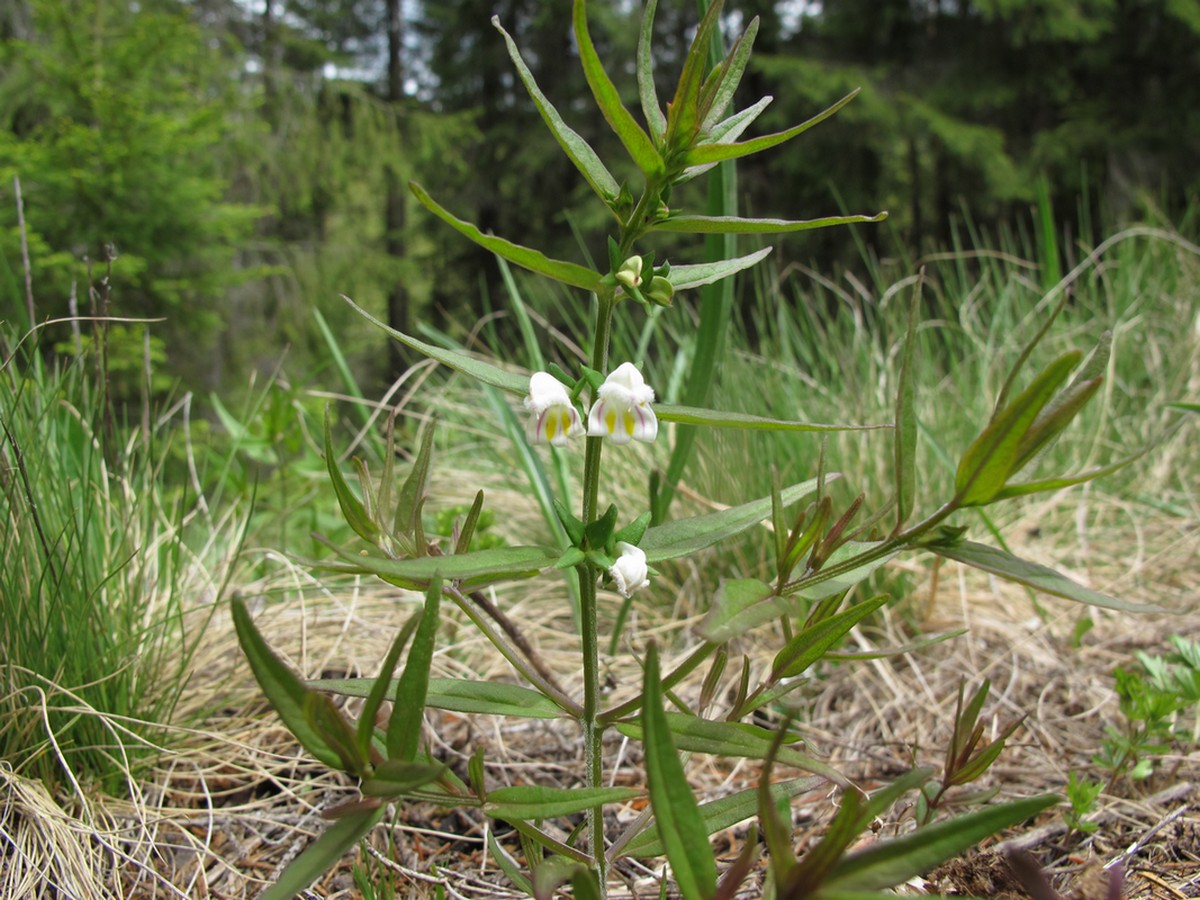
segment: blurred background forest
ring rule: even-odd
[[[542,125],[489,19],[498,14],[550,98],[621,176],[619,145],[592,109],[573,46],[566,0],[8,0],[0,17],[0,317],[20,325],[79,312],[156,318],[148,345],[139,326],[111,332],[111,372],[136,381],[149,345],[163,392],[178,378],[188,390],[236,392],[251,372],[276,368],[285,352],[291,377],[316,377],[329,360],[313,312],[319,309],[365,384],[381,384],[407,361],[337,299],[342,292],[406,331],[425,325],[462,333],[487,312],[501,276],[493,260],[419,208],[405,187],[414,178],[456,215],[563,259],[604,258],[605,215]],[[834,277],[863,268],[908,275],[926,254],[991,243],[993,236],[1031,234],[1064,258],[1043,261],[1043,274],[1057,272],[1119,224],[1148,219],[1194,235],[1200,159],[1200,0],[727,0],[730,35],[758,15],[762,24],[738,108],[769,94],[777,98],[754,128],[756,134],[801,122],[857,86],[864,91],[849,107],[793,144],[738,165],[742,214],[805,217],[890,210],[885,225],[822,231],[776,240],[775,272],[796,264]],[[633,60],[641,5],[627,0],[591,0],[592,34],[617,83],[634,96]],[[660,0],[658,73],[668,91],[698,13],[692,0]],[[73,340],[64,326],[47,331],[44,347]],[[31,292],[26,288],[22,230],[31,266]],[[704,197],[683,195],[673,205],[702,206]],[[24,195],[21,229],[15,187]]]

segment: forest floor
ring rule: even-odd
[[[966,634],[906,656],[825,666],[801,694],[800,728],[809,750],[869,789],[917,765],[941,765],[960,683],[992,682],[983,718],[990,734],[1026,716],[982,786],[1004,799],[1065,790],[1070,771],[1101,778],[1091,760],[1109,728],[1123,724],[1113,689],[1113,668],[1136,666],[1134,653],[1166,654],[1172,634],[1200,641],[1200,522],[1165,515],[1133,518],[1118,506],[1077,516],[1079,497],[1072,507],[1030,506],[1025,518],[1005,528],[1016,553],[1055,566],[1088,585],[1135,602],[1159,604],[1171,612],[1135,615],[1088,609],[1053,598],[1033,598],[1021,588],[948,563],[935,570],[927,558],[902,558],[892,564],[912,588],[874,628],[853,635],[861,651],[912,641],[915,622],[925,634],[966,628]],[[326,825],[321,812],[357,796],[350,781],[308,762],[257,692],[224,609],[208,628],[179,717],[196,724],[176,730],[152,770],[140,772],[125,797],[108,797],[79,784],[60,798],[6,771],[1,825],[9,841],[0,856],[0,886],[12,897],[255,897]],[[1142,781],[1119,780],[1101,794],[1092,835],[1069,831],[1061,807],[900,889],[910,895],[1026,896],[1010,870],[1008,851],[1020,846],[1033,854],[1058,893],[1076,898],[1200,898],[1200,743],[1180,744],[1156,759],[1154,774]],[[312,897],[364,897],[353,876],[356,865],[383,897],[430,897],[439,883],[449,898],[521,897],[494,862],[482,815],[410,804],[373,833],[365,855],[347,857],[314,887]],[[411,608],[395,590],[321,590],[308,574],[285,565],[279,578],[308,584],[303,602],[263,604],[268,584],[243,591],[267,639],[310,677],[336,677],[374,672],[394,632]],[[487,775],[497,783],[580,783],[581,741],[571,721],[473,718],[431,711],[427,737],[435,755],[462,772],[477,745],[486,747]],[[497,592],[499,601],[568,685],[579,666],[562,591],[525,587]],[[512,675],[465,623],[449,618],[434,665],[436,675],[507,679]],[[629,623],[632,647],[639,651],[651,636],[666,648],[666,666],[695,646],[699,609],[656,610],[642,603]],[[759,764],[695,756],[688,771],[705,800],[756,784]],[[798,848],[812,844],[835,807],[836,795],[826,784],[792,803]],[[633,862],[614,872],[613,897],[659,897],[660,864]],[[641,784],[637,749],[615,735],[605,748],[616,783]],[[635,690],[641,678],[632,653],[605,661],[613,700]],[[912,827],[911,809],[902,802],[868,839],[882,840]],[[747,832],[744,825],[714,836],[714,846],[731,860]],[[777,635],[757,633],[735,650],[770,658]],[[635,803],[614,815],[609,836],[640,814]],[[1124,871],[1122,894],[1107,887],[1116,870]],[[511,835],[498,829],[499,844],[517,854]],[[1085,614],[1095,623],[1083,634],[1078,625]],[[689,574],[683,571],[678,588],[686,596]]]

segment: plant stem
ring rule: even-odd
[[[603,726],[599,720],[600,691],[596,585],[600,572],[590,562],[578,566],[581,616],[581,651],[583,659],[584,693],[582,722],[584,731],[586,786],[591,789],[603,785],[602,747]],[[587,526],[597,519],[597,504],[603,438],[589,437],[586,444],[583,483],[582,520]],[[607,367],[612,315],[614,304],[612,289],[601,288],[597,295],[597,320],[590,364],[593,369],[603,373]],[[587,827],[590,854],[597,870],[602,899],[606,894],[607,869],[604,842],[603,805],[588,810]]]

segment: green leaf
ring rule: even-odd
[[[618,196],[620,188],[615,179],[590,145],[576,132],[568,126],[538,86],[533,76],[521,56],[517,45],[501,25],[498,16],[493,16],[491,22],[503,36],[509,53],[521,79],[543,119],[563,150],[575,165],[595,192],[608,204]]]
[[[643,14],[639,36],[636,73],[642,110],[653,138],[661,143],[666,131],[667,121],[662,111],[655,85],[653,71],[653,23],[656,10],[657,0],[649,0]]]
[[[709,514],[675,520],[647,529],[640,545],[650,563],[686,556],[713,545],[721,540],[744,531],[764,521],[771,513],[771,497],[767,496],[754,501]],[[783,503],[789,505],[815,491],[818,482],[816,478],[791,486],[781,492]],[[827,482],[839,476],[835,473],[825,477]]]
[[[701,805],[699,809],[707,835],[729,828],[754,816],[758,806],[758,787],[746,789]],[[655,830],[647,828],[629,841],[624,850],[625,855],[643,858],[662,856],[666,850]],[[827,783],[821,778],[809,777],[772,784],[769,789],[773,800],[790,799],[821,787]]]
[[[915,374],[913,370],[913,360],[915,355],[917,324],[920,313],[924,271],[922,267],[912,298],[904,347],[899,370],[895,412],[894,451],[894,476],[896,484],[897,514],[896,531],[900,530],[912,511],[916,488],[916,463],[917,425],[915,409]]]
[[[716,755],[757,759],[761,760],[766,758],[775,736],[774,732],[754,725],[701,719],[695,716],[674,712],[665,714],[677,749]],[[779,762],[823,777],[840,785],[848,784],[846,778],[835,769],[794,748],[782,746],[776,757]],[[643,740],[643,729],[639,722],[618,722],[617,728],[623,735],[638,740]]]
[[[397,500],[394,523],[395,530],[398,534],[414,535],[421,515],[421,508],[427,495],[431,467],[434,431],[434,422],[430,421],[425,428],[417,456],[409,473],[401,487]]]
[[[929,549],[940,556],[957,561],[1046,593],[1094,606],[1128,612],[1166,612],[1165,608],[1151,604],[1137,604],[1115,598],[1086,587],[1047,567],[1020,559],[996,548],[969,541],[963,541],[953,546],[932,545]]]
[[[860,90],[856,89],[825,110],[805,122],[784,131],[763,136],[739,143],[698,144],[687,153],[687,165],[697,165],[735,159],[762,151],[792,139],[812,127],[833,115],[852,100]]]
[[[790,220],[771,218],[744,218],[731,216],[677,215],[654,223],[651,230],[679,233],[716,234],[786,233],[804,231],[839,225],[880,222],[888,216],[885,211],[872,216],[856,215],[827,217],[809,220]]]
[[[381,666],[379,675],[373,679],[361,679],[368,688],[358,724],[357,737],[360,753],[363,758],[369,758],[372,738],[374,734],[376,716],[384,700],[389,696],[394,696],[394,689],[389,691],[392,681],[392,675],[398,662],[399,656],[420,621],[421,613],[417,612],[408,619],[392,644]],[[309,686],[318,690],[322,688],[310,681]]]
[[[625,802],[639,796],[641,792],[630,788],[589,788],[585,787],[563,788],[533,785],[525,785],[495,789],[488,793],[483,810],[491,817],[503,819],[537,820],[572,815],[602,805]]]
[[[705,116],[700,126],[701,134],[709,132],[718,122],[733,99],[751,55],[753,46],[759,27],[759,19],[756,15],[731,49],[718,86]]]
[[[673,266],[667,276],[676,291],[691,289],[718,281],[751,267],[771,253],[772,247],[767,247],[745,256],[708,263]]]
[[[889,598],[884,595],[858,604],[842,612],[827,618],[799,632],[776,655],[772,669],[771,680],[786,677],[794,677],[801,674],[818,661],[860,621],[886,604]]]
[[[663,703],[657,648],[652,642],[647,649],[643,689],[645,698],[642,713],[644,736],[646,777],[657,833],[664,848],[678,887],[685,900],[708,900],[716,892],[717,870],[705,823],[674,746]]]
[[[390,584],[412,590],[425,590],[439,571],[447,580],[460,583],[464,589],[472,589],[504,580],[529,578],[554,565],[560,555],[560,551],[538,547],[503,547],[479,550],[466,554],[451,556],[430,556],[400,560],[376,556],[363,556],[337,549],[342,563],[315,561],[314,567],[346,572],[374,574]]]
[[[573,0],[573,23],[577,46],[587,82],[602,113],[635,163],[647,178],[652,178],[662,170],[662,160],[653,142],[621,102],[619,92],[605,71],[596,51],[588,30],[585,0]]]
[[[810,601],[820,601],[847,590],[862,582],[880,567],[896,557],[899,551],[890,552],[870,559],[846,571],[832,575],[826,574],[843,565],[849,565],[857,557],[870,554],[885,543],[847,541],[836,549],[825,562],[820,571],[785,586],[784,594],[789,597],[796,595]]]
[[[338,756],[340,761],[339,769],[355,777],[362,777],[369,764],[368,754],[360,750],[355,731],[328,695],[306,689],[304,700],[304,714],[309,725]]]
[[[756,579],[735,579],[722,582],[715,593],[712,606],[699,628],[699,633],[705,640],[715,643],[723,643],[766,621],[771,621],[789,613],[799,606],[799,602],[776,596],[773,586]],[[750,616],[745,616],[746,610],[755,610]]]
[[[388,758],[411,763],[416,757],[419,744],[430,676],[430,669],[438,626],[442,583],[440,575],[434,575],[427,590],[424,609],[403,670],[394,694],[395,700],[387,728],[386,741]]]
[[[446,766],[441,764],[430,764],[390,759],[377,766],[371,775],[362,782],[361,790],[364,795],[386,798],[398,797],[433,782],[446,770]]]
[[[410,181],[409,187],[420,202],[428,209],[456,230],[480,246],[517,265],[563,283],[591,292],[598,288],[601,277],[599,273],[578,264],[548,258],[540,251],[522,246],[502,238],[485,234],[476,226],[458,218],[443,208],[416,182]]]
[[[529,393],[529,377],[510,372],[463,353],[429,344],[390,327],[359,306],[347,296],[342,295],[342,299],[364,318],[396,340],[429,358],[433,359],[482,382],[514,394],[524,395]]]
[[[261,894],[259,900],[289,900],[310,886],[315,880],[332,867],[382,820],[387,811],[386,803],[375,808],[342,818],[330,825],[321,835],[287,866],[277,881]]]
[[[341,769],[342,761],[338,753],[309,723],[305,711],[305,701],[310,692],[303,682],[269,647],[258,631],[241,597],[231,599],[231,611],[239,643],[249,662],[257,682],[283,723],[313,757],[331,768]]]
[[[1134,454],[1114,463],[1073,475],[1048,478],[1030,482],[1008,484],[994,497],[992,503],[1011,498],[1031,494],[1059,490],[1106,476],[1123,468],[1145,455],[1151,448],[1152,444]]]
[[[991,421],[964,453],[957,470],[955,486],[957,503],[962,506],[984,505],[992,501],[1011,475],[1027,430],[1079,360],[1080,353],[1073,351],[1061,356],[1040,373],[1028,387],[1008,405],[994,415]]]
[[[724,140],[733,140],[740,136],[749,125],[753,123],[773,100],[772,96],[765,96],[754,104],[740,111],[733,114],[712,126],[703,140],[699,142],[698,146],[718,143]],[[702,167],[695,167],[705,169],[717,163],[709,163]]]
[[[829,432],[874,430],[890,428],[891,424],[859,425],[848,425],[809,423],[776,419],[736,412],[722,411],[666,403],[653,405],[658,420],[690,425],[704,425],[709,427],[772,431],[801,432]]]
[[[324,424],[324,449],[326,466],[344,519],[357,534],[365,540],[373,544],[379,540],[380,530],[368,513],[364,505],[353,492],[341,472],[336,455],[333,451],[329,408],[327,404],[325,411]]]
[[[902,645],[879,650],[852,652],[841,651],[827,653],[826,658],[839,661],[864,661],[912,654],[928,647],[966,634],[969,629],[957,629],[946,633],[916,640]]]
[[[683,65],[673,98],[667,109],[667,128],[664,144],[673,159],[675,151],[684,150],[694,142],[700,127],[701,111],[699,107],[709,56],[712,38],[718,27],[724,0],[712,0],[707,5]]]
[[[866,850],[845,856],[834,869],[825,883],[832,890],[876,890],[900,884],[927,871],[938,864],[960,854],[982,840],[1004,829],[1018,824],[1059,802],[1060,798],[1054,795],[1042,795],[983,809],[954,819],[936,823],[891,841],[877,843]]]

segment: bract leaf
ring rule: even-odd
[[[389,758],[408,763],[415,759],[419,745],[430,676],[430,669],[438,625],[442,584],[441,575],[435,574],[429,583],[423,612],[394,695],[394,702],[386,733],[386,744]]]
[[[1076,350],[1061,356],[1042,371],[1024,391],[997,413],[964,453],[957,470],[955,482],[956,500],[962,506],[984,505],[994,499],[1012,473],[1022,440],[1029,427],[1081,357]]]
[[[875,430],[893,427],[889,424],[849,425],[810,423],[776,419],[737,412],[714,410],[696,407],[662,403],[654,405],[654,410],[660,421],[667,421],[690,425],[705,425],[711,427],[754,430],[802,432],[829,432]]]
[[[239,643],[261,688],[283,723],[313,757],[331,768],[341,769],[343,760],[335,750],[309,723],[305,711],[305,701],[310,692],[301,679],[274,653],[258,631],[241,597],[233,597],[230,607]]]
[[[709,900],[716,891],[717,870],[705,823],[676,751],[664,709],[657,648],[652,642],[647,649],[643,689],[645,698],[641,718],[644,734],[646,776],[657,833],[665,851],[681,894],[687,900]]]
[[[658,0],[649,0],[643,14],[639,36],[636,71],[642,110],[654,139],[661,144],[666,131],[667,121],[661,107],[654,82],[652,49],[653,41],[653,22]]]
[[[602,113],[639,169],[649,178],[662,170],[662,159],[652,141],[621,102],[619,93],[606,72],[598,56],[588,30],[585,0],[573,0],[573,23],[577,46],[587,82]]]
[[[532,73],[522,58],[515,42],[501,25],[498,16],[492,16],[492,23],[503,36],[510,55],[521,79],[543,119],[563,150],[596,193],[607,203],[614,201],[620,190],[618,183],[593,149],[580,135],[567,125],[553,105],[539,88]]]
[[[515,264],[560,282],[592,292],[597,289],[601,277],[599,273],[575,263],[551,259],[539,251],[498,237],[484,234],[477,226],[458,218],[442,207],[416,182],[410,181],[409,187],[418,200],[428,209],[456,230],[480,246]]]
[[[600,787],[594,788],[583,787],[563,788],[535,785],[524,785],[496,789],[488,793],[483,811],[493,818],[530,820],[543,819],[572,815],[602,805],[625,802],[639,796],[641,792],[635,789],[615,787],[609,788]]]
[[[1128,612],[1165,612],[1165,608],[1152,604],[1136,604],[1107,595],[1083,586],[1058,572],[1042,565],[1020,559],[996,548],[969,541],[963,541],[953,546],[932,545],[929,549],[937,554],[1047,593],[1094,606]]]
[[[900,884],[961,853],[980,841],[1003,829],[1020,823],[1059,802],[1060,798],[1054,795],[1041,795],[983,809],[949,820],[938,822],[896,839],[875,844],[866,850],[843,857],[824,882],[832,891],[876,890]]]
[[[885,211],[872,216],[859,215],[837,216],[808,220],[789,220],[770,218],[746,218],[731,216],[676,215],[654,223],[651,230],[681,233],[713,234],[786,233],[803,231],[839,225],[880,222],[888,216]]]
[[[392,328],[369,313],[345,295],[341,295],[343,300],[361,316],[396,340],[427,357],[435,360],[485,383],[514,394],[525,395],[529,389],[529,377],[505,370],[463,353],[430,344]]]
[[[324,831],[321,835],[287,866],[276,882],[260,895],[260,900],[289,900],[307,888],[319,877],[331,868],[346,852],[352,848],[382,820],[387,811],[387,804],[381,804],[377,807],[338,819]]]
[[[716,512],[672,521],[647,529],[640,545],[650,563],[689,555],[762,522],[771,514],[771,496]],[[785,488],[781,493],[783,505],[789,505],[816,490],[818,482],[816,478]],[[827,481],[840,476],[835,473],[825,477]]]
[[[699,810],[707,836],[728,828],[755,816],[758,805],[758,788],[750,788],[700,805]],[[665,852],[662,841],[654,829],[647,828],[628,842],[624,849],[626,855],[644,858],[660,856]],[[773,784],[769,789],[773,800],[789,799],[819,788],[827,783],[823,778],[807,777]]]
[[[713,283],[751,267],[766,257],[773,248],[767,247],[745,256],[709,263],[673,266],[667,277],[677,292]]]
[[[698,144],[689,150],[686,157],[688,165],[697,165],[739,158],[765,150],[792,139],[805,131],[835,114],[858,94],[860,89],[856,89],[820,113],[805,122],[784,131],[758,137],[744,142],[734,143]]]

